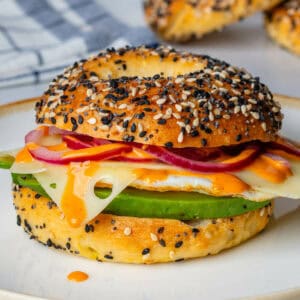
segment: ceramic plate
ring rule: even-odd
[[[106,263],[100,263],[62,253],[45,247],[34,241],[30,240],[20,227],[16,227],[16,216],[12,203],[12,199],[10,191],[11,180],[8,172],[1,170],[0,175],[1,188],[0,233],[0,288],[4,290],[0,294],[0,299],[29,299],[29,297],[13,294],[6,291],[53,299],[190,299],[234,299],[268,294],[268,299],[300,299],[300,275],[300,237],[299,233],[300,223],[300,214],[299,201],[284,199],[277,199],[274,219],[266,230],[253,239],[233,249],[223,252],[216,256],[169,264],[145,265],[133,265]],[[24,102],[0,107],[0,150],[15,148],[22,145],[25,133],[34,127],[34,121],[33,102]],[[283,134],[293,139],[300,140],[300,103],[289,100],[283,102],[283,109],[285,116]],[[88,273],[90,277],[87,281],[80,283],[69,282],[66,278],[68,273],[75,270],[80,270]]]

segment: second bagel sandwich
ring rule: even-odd
[[[134,263],[152,263],[173,261],[215,254],[222,250],[236,245],[258,233],[266,226],[272,213],[273,199],[279,195],[299,199],[300,152],[297,146],[278,135],[283,117],[279,106],[266,86],[244,70],[236,68],[224,62],[205,56],[177,52],[169,47],[151,47],[142,46],[135,48],[108,49],[91,58],[76,63],[52,81],[44,94],[36,104],[36,119],[38,127],[26,135],[24,148],[11,156],[5,155],[0,156],[0,167],[10,168],[15,183],[13,192],[18,224],[33,238],[48,246],[86,257],[103,261]]]

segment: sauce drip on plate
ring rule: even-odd
[[[80,271],[75,271],[70,273],[69,273],[67,277],[68,280],[72,281],[81,282],[87,280],[89,277],[89,275],[84,272]]]

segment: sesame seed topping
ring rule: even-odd
[[[125,227],[124,231],[124,235],[129,236],[130,235],[132,231],[130,227]]]
[[[142,251],[142,255],[146,255],[150,253],[150,249],[148,248],[144,248]]]
[[[98,137],[119,140],[147,143],[152,139],[153,143],[157,142],[157,136],[161,130],[166,125],[174,131],[175,140],[166,140],[167,136],[159,142],[166,147],[176,147],[183,143],[183,139],[195,138],[193,144],[201,146],[214,146],[207,134],[229,135],[228,125],[233,114],[243,114],[246,129],[241,128],[241,132],[235,132],[236,141],[247,141],[253,139],[254,128],[261,127],[267,135],[273,135],[281,126],[282,115],[279,106],[265,85],[261,84],[258,77],[254,77],[244,70],[233,67],[224,62],[205,56],[177,52],[170,47],[162,46],[149,47],[142,46],[105,50],[93,58],[98,66],[97,73],[92,70],[88,63],[90,59],[81,61],[66,69],[64,74],[54,79],[40,101],[36,104],[37,122],[41,124],[65,124],[66,129],[75,131],[78,127],[91,125]],[[125,52],[141,57],[146,63],[148,57],[158,56],[161,61],[165,60],[174,64],[199,63],[199,70],[193,72],[175,76],[167,72],[157,74],[147,77],[142,72],[130,77],[124,76],[126,70],[131,68],[131,63],[126,57]],[[115,66],[122,72],[122,76],[114,75],[114,78],[102,78],[101,68],[111,60],[119,63]],[[143,125],[148,123],[150,118],[156,120],[159,126],[144,130]],[[84,99],[79,99],[79,89],[84,88]],[[135,119],[135,125],[132,125],[131,119]]]
[[[159,239],[157,237],[154,233],[150,233],[151,240],[153,241],[157,241]]]
[[[155,102],[159,105],[161,105],[165,103],[166,102],[166,98],[161,98],[159,99]]]
[[[177,139],[178,143],[182,143],[184,138],[184,137],[182,130],[179,134]]]
[[[169,254],[170,259],[174,259],[175,255],[174,251],[170,251]]]
[[[92,125],[96,124],[96,120],[93,116],[92,118],[88,119],[87,122]]]

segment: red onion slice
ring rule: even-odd
[[[295,145],[291,142],[285,139],[280,140],[282,141],[276,142],[271,142],[267,145],[269,145],[271,149],[276,149],[281,150],[289,154],[296,155],[294,156],[300,157],[300,149]]]
[[[148,145],[144,150],[153,155],[162,162],[186,169],[199,172],[214,172],[212,173],[221,172],[226,172],[239,170],[247,166],[258,156],[260,152],[260,148],[257,144],[253,144],[248,146],[237,156],[229,160],[222,162],[205,162],[192,160],[178,155],[170,151],[165,148],[156,146]]]
[[[68,135],[64,135],[62,138],[65,143],[66,143],[68,148],[75,150],[77,150],[91,147],[94,145],[87,141],[84,141],[73,135],[74,136]]]
[[[172,148],[167,150],[175,154],[183,157],[186,158],[197,161],[207,161],[211,160],[216,159],[222,154],[222,150],[219,148],[214,148],[208,149],[210,148],[205,149],[199,148],[192,148],[188,147],[190,148]]]
[[[85,149],[77,150],[73,150],[64,152],[60,151],[52,151],[44,147],[39,146],[37,147],[29,147],[29,150],[33,157],[38,160],[43,161],[50,163],[57,164],[66,164],[72,162],[81,162],[91,160],[96,160],[94,161],[102,160],[106,160],[120,155],[125,152],[130,152],[132,148],[125,144],[106,144],[108,145],[103,145],[95,147]]]
[[[27,135],[26,133],[25,139],[25,143],[32,143],[39,144],[41,139],[45,134],[44,128],[41,128],[30,131]]]
[[[120,157],[116,157],[111,160],[118,161],[128,162],[143,163],[151,162],[155,161],[155,159],[147,158],[134,158],[119,156]]]

